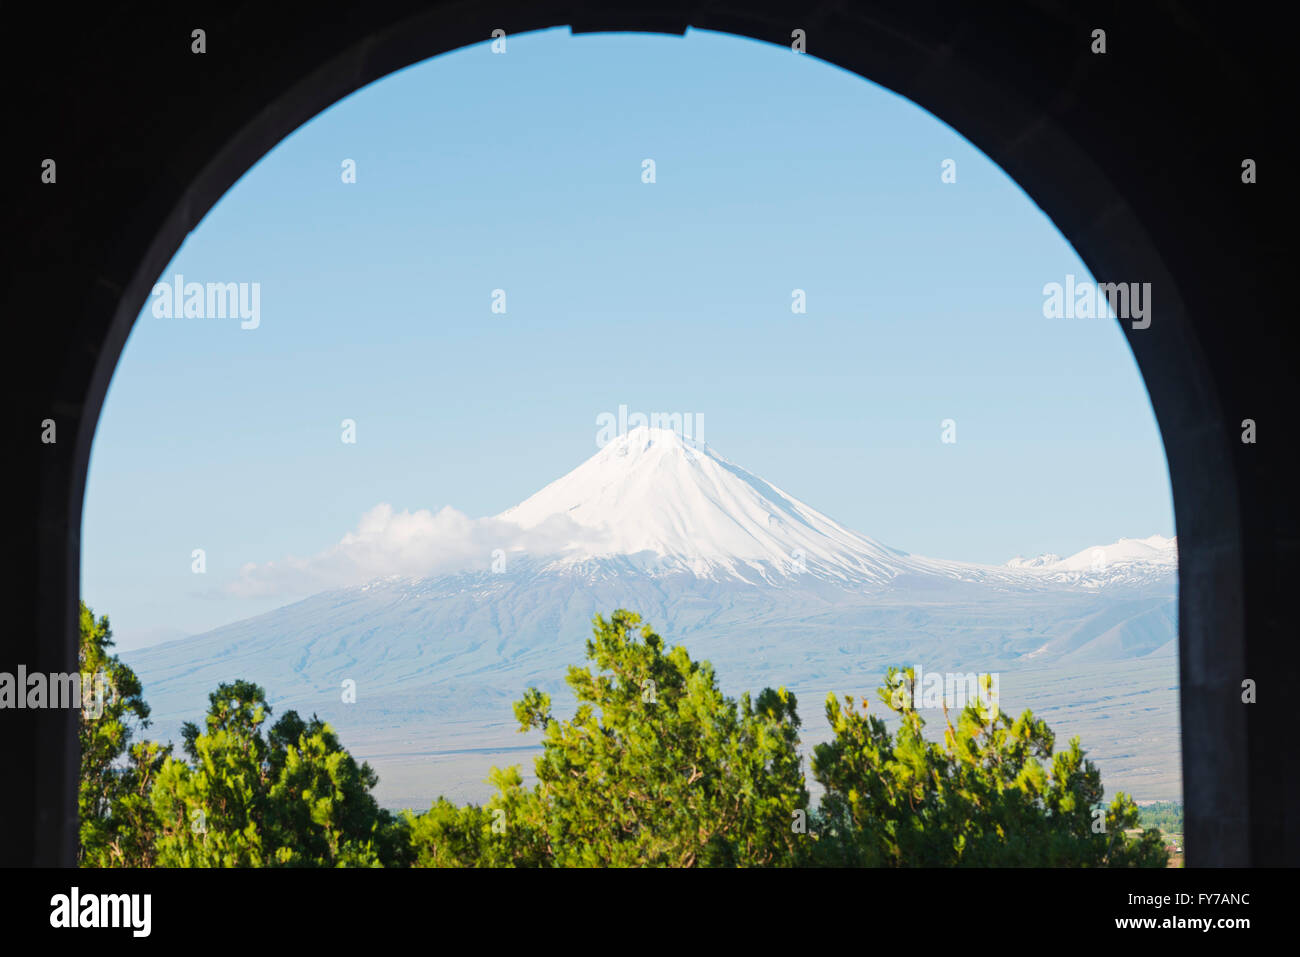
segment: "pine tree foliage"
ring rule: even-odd
[[[165,866],[214,867],[308,866],[381,866],[402,861],[407,852],[398,844],[393,816],[379,807],[370,792],[378,778],[367,764],[359,765],[341,745],[330,727],[316,717],[305,723],[294,710],[286,712],[264,735],[261,731],[271,712],[261,687],[243,680],[222,685],[212,693],[204,729],[188,723],[182,731],[186,761],[166,759],[151,794],[159,823],[158,864]]]
[[[665,648],[663,641],[633,613],[619,609],[608,620],[597,616],[586,650],[591,667],[571,667],[566,678],[578,701],[572,719],[554,719],[548,695],[530,688],[514,708],[522,731],[543,731],[543,754],[536,760],[537,786],[525,792],[515,771],[497,772],[498,792],[478,822],[487,851],[481,861],[552,866],[771,866],[793,864],[800,836],[795,829],[796,811],[806,815],[808,799],[797,749],[799,722],[794,695],[768,689],[754,700],[746,693],[738,701],[722,695],[710,664],[692,660],[683,647]],[[425,860],[437,859],[437,851],[425,850]]]
[[[1064,751],[1056,751],[1052,730],[1028,710],[1015,720],[985,694],[964,708],[954,728],[947,710],[942,744],[923,737],[924,722],[915,706],[915,674],[891,669],[878,693],[883,703],[901,719],[897,734],[891,734],[882,719],[868,713],[865,698],[859,711],[851,698],[828,697],[825,712],[835,738],[815,747],[811,771],[825,790],[817,818],[809,863],[862,866],[1167,866],[1167,856],[1154,829],[1130,839],[1124,832],[1139,825],[1138,807],[1121,791],[1108,807],[1100,807],[1103,793],[1099,772],[1074,737]]]
[[[143,697],[141,684],[134,672],[109,650],[114,646],[110,622],[106,616],[97,619],[83,601],[79,608],[79,667],[83,705],[77,730],[81,756],[78,795],[80,826],[78,862],[84,866],[151,866],[155,860],[154,844],[156,825],[149,794],[169,749],[154,742],[132,740],[149,726],[150,709]]]

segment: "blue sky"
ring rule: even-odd
[[[1064,554],[1119,538],[1174,533],[1168,471],[1150,403],[1128,345],[1114,319],[1044,319],[1043,284],[1090,277],[1075,251],[1019,187],[951,128],[907,100],[815,58],[732,36],[570,35],[563,29],[509,38],[504,56],[482,44],[410,67],[348,97],[294,133],[237,182],[188,239],[162,277],[261,284],[261,325],[242,330],[237,320],[156,318],[146,305],[115,373],[94,442],[83,521],[83,596],[112,619],[123,649],[202,630],[283,604],[294,595],[235,598],[223,591],[244,564],[315,554],[338,542],[375,505],[492,515],[519,501],[595,454],[596,416],[619,409],[702,413],[707,441],[720,453],[857,531],[916,554],[989,563],[1048,551]],[[957,421],[957,443],[940,442],[942,419]],[[807,314],[791,313],[793,289],[806,290]],[[207,574],[191,573],[193,549],[206,550]],[[492,290],[506,290],[506,314],[491,313]],[[345,418],[357,421],[356,444],[339,440]],[[957,182],[941,182],[943,160],[956,160]],[[357,182],[342,183],[343,160],[356,160]],[[645,158],[656,161],[656,183],[641,182]]]

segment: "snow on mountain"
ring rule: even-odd
[[[1006,563],[1006,567],[1018,569],[1039,569],[1053,566],[1061,560],[1059,554],[1047,553],[1036,558],[1028,559],[1017,556]]]
[[[578,532],[552,559],[551,569],[608,573],[614,566],[652,575],[686,572],[702,579],[774,584],[816,580],[851,588],[969,582],[1002,588],[1033,588],[1062,584],[1089,587],[1149,583],[1173,576],[1177,566],[1176,540],[1155,536],[1088,548],[1064,560],[1055,555],[1014,559],[1000,567],[917,557],[851,530],[761,478],[725,459],[707,445],[669,430],[641,427],[619,436],[571,472],[495,518],[527,530],[566,521]]]
[[[620,557],[633,557],[641,570],[651,574],[687,572],[704,579],[775,583],[797,578],[811,578],[846,585],[883,585],[909,575],[936,576],[954,580],[1013,580],[1001,569],[922,558],[887,546],[851,530],[761,478],[726,460],[706,445],[669,430],[640,427],[618,437],[571,472],[495,518],[528,530],[563,516],[587,533],[581,541],[571,541],[554,561],[555,568],[586,566]]]
[[[1059,562],[1061,569],[1081,571],[1100,565],[1114,565],[1143,563],[1173,568],[1177,566],[1177,549],[1176,538],[1167,538],[1157,534],[1144,539],[1123,538],[1112,544],[1087,548]]]
[[[1032,559],[1015,558],[1007,562],[1007,567],[1039,574],[1049,581],[1093,587],[1120,584],[1139,584],[1173,579],[1178,569],[1177,538],[1169,538],[1157,534],[1144,539],[1123,538],[1112,544],[1091,546],[1063,559],[1051,553]]]

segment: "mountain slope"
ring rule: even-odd
[[[480,748],[485,741],[516,743],[510,703],[530,684],[553,694],[558,712],[566,708],[565,668],[581,661],[592,617],[622,606],[639,611],[664,638],[714,662],[729,692],[781,684],[800,692],[869,691],[886,665],[922,663],[927,669],[998,670],[1111,661],[1169,654],[1176,635],[1176,542],[1172,539],[1126,539],[1063,559],[1052,556],[995,567],[920,558],[862,536],[704,447],[666,431],[639,429],[617,439],[570,473],[495,518],[523,530],[545,526],[567,529],[564,543],[543,555],[515,551],[500,570],[392,577],[329,591],[208,633],[123,655],[144,680],[159,736],[176,738],[181,721],[197,718],[217,684],[243,677],[265,686],[277,711],[292,707],[330,719],[382,773],[381,756],[427,746]],[[356,682],[357,703],[343,705],[343,683]]]
[[[567,565],[620,556],[640,558],[648,572],[688,571],[700,578],[735,578],[747,581],[779,579],[803,572],[839,582],[884,583],[912,566],[904,554],[849,530],[767,482],[729,462],[705,446],[668,430],[640,428],[614,439],[591,459],[497,518],[529,529],[561,514],[591,534],[586,540],[571,543],[558,560]]]
[[[1121,538],[1118,542],[1086,548],[1065,559],[1050,554],[1029,560],[1015,558],[1007,563],[1007,567],[1037,574],[1049,582],[1092,588],[1107,586],[1158,584],[1172,581],[1177,571],[1177,539],[1154,535],[1144,539]]]

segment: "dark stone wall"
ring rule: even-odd
[[[1300,862],[1298,761],[1282,706],[1297,681],[1296,635],[1283,606],[1300,575],[1289,397],[1295,364],[1282,331],[1293,322],[1285,281],[1293,271],[1295,204],[1286,151],[1295,83],[1287,32],[1258,8],[1190,8],[1170,3],[795,2],[788,0],[653,3],[644,0],[423,3],[370,0],[363,4],[254,3],[90,5],[73,14],[34,4],[8,8],[2,44],[6,99],[4,297],[12,436],[4,459],[11,486],[0,670],[75,671],[82,501],[90,446],[103,397],[132,322],[179,243],[230,185],[281,138],[342,96],[403,66],[489,36],[568,24],[576,31],[713,29],[789,46],[792,29],[805,29],[809,52],[908,96],[965,135],[1015,178],[1073,244],[1099,281],[1152,282],[1154,315],[1148,330],[1125,329],[1151,395],[1171,468],[1180,550],[1182,719],[1188,865],[1264,865]],[[69,864],[75,860],[76,715],[70,712],[0,711],[0,864]],[[1107,30],[1107,53],[1089,51],[1094,28]],[[56,420],[58,443],[41,444],[41,422]],[[190,53],[194,28],[206,30],[207,54]],[[40,182],[44,158],[57,161],[57,184]],[[1258,443],[1239,440],[1245,417],[1257,421]],[[1241,163],[1256,160],[1259,183],[1242,184]],[[1241,684],[1258,682],[1258,704],[1242,704]]]

